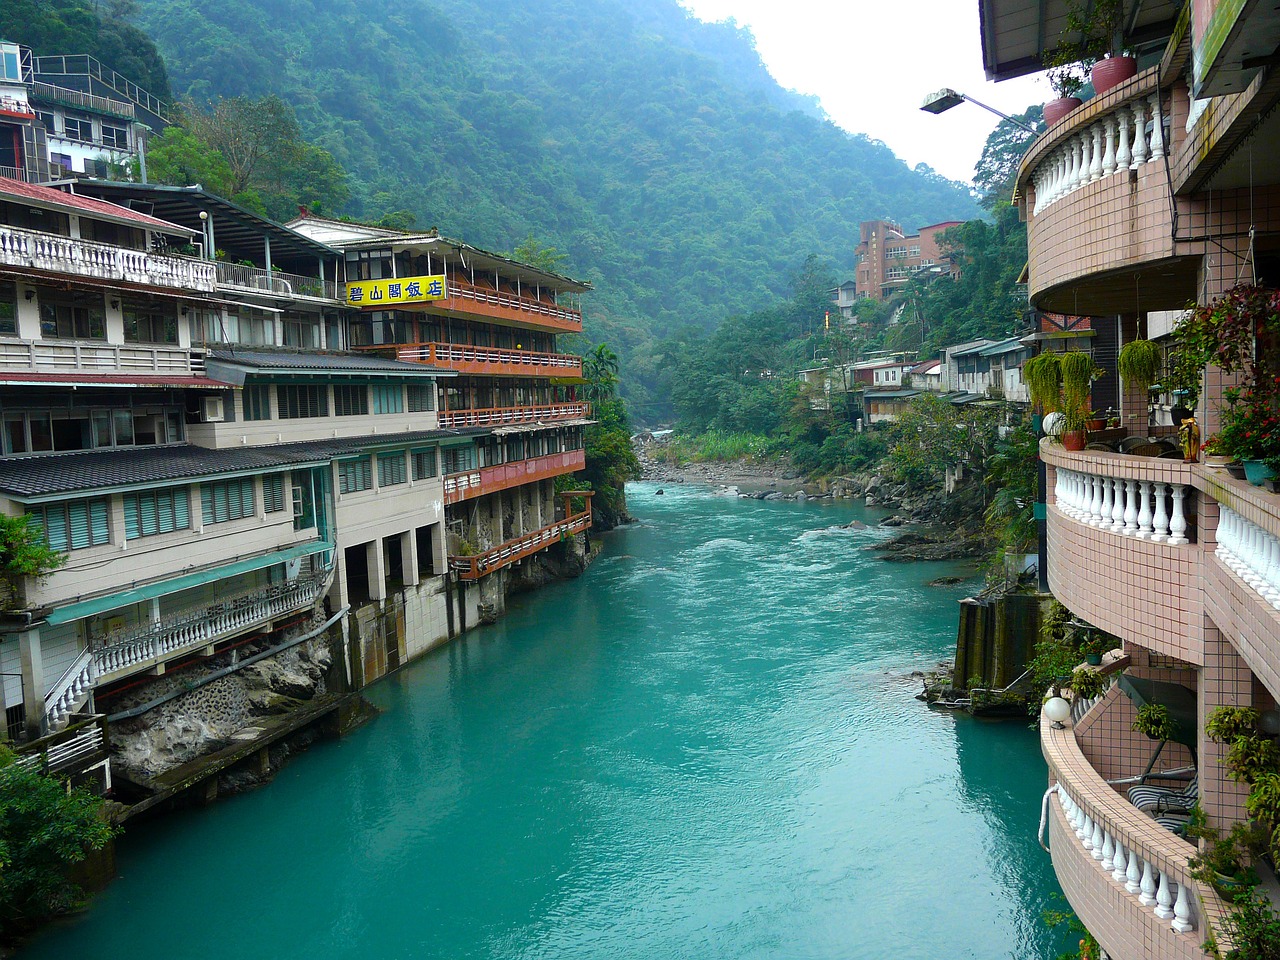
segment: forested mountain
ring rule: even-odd
[[[912,171],[883,144],[843,132],[820,118],[812,101],[780,89],[762,65],[747,32],[728,24],[702,25],[671,0],[141,0],[137,22],[156,40],[168,63],[175,93],[198,99],[276,93],[295,107],[305,136],[331,152],[350,174],[351,199],[345,212],[365,219],[408,208],[422,227],[432,226],[490,249],[509,250],[530,234],[568,254],[563,270],[597,283],[588,307],[588,333],[611,342],[624,357],[624,372],[653,369],[651,339],[691,326],[707,331],[728,314],[750,312],[781,297],[808,255],[817,254],[848,273],[859,220],[890,215],[910,227],[978,212],[967,190],[926,170]],[[636,395],[634,375],[625,384]]]

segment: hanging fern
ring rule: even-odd
[[[1031,402],[1046,415],[1061,408],[1062,376],[1060,357],[1057,353],[1044,352],[1026,361],[1023,366],[1023,378],[1029,390]]]
[[[1127,386],[1137,386],[1147,391],[1159,378],[1162,365],[1162,354],[1158,345],[1149,340],[1135,340],[1124,345],[1119,354],[1118,361],[1118,372]]]

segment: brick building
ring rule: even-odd
[[[900,225],[892,221],[878,220],[860,223],[860,242],[855,251],[857,297],[863,299],[886,300],[912,276],[921,271],[953,275],[958,271],[958,265],[953,264],[950,254],[940,248],[940,235],[949,228],[958,225],[963,221],[947,221],[922,227],[914,234],[906,234]]]

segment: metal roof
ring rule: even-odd
[[[196,230],[119,205],[53,188],[0,177],[0,199],[74,215],[86,215],[97,219],[176,236],[196,235]]]
[[[947,355],[952,358],[978,353],[996,342],[989,339],[984,338],[963,343],[950,347],[943,348]]]
[[[317,353],[228,350],[214,350],[207,355],[206,368],[210,375],[227,383],[241,385],[247,375],[333,376],[350,376],[415,379],[458,376],[454,371],[411,362],[400,361],[362,353]]]
[[[864,399],[874,400],[897,399],[910,399],[920,395],[922,391],[912,390],[907,390],[885,391],[868,391],[863,393]]]
[[[978,351],[980,356],[993,356],[1020,351],[1026,349],[1020,338],[1014,337],[993,344]]]
[[[545,422],[537,422],[493,428],[490,432],[495,436],[502,436],[523,433],[528,433],[540,430],[585,426],[598,422],[587,418],[573,418],[575,419],[556,420]]]
[[[1042,71],[1047,54],[1055,48],[1066,29],[1069,0],[979,0],[980,28],[983,62],[988,80],[1003,80]],[[1172,34],[1183,0],[1121,0],[1125,13],[1125,38],[1130,47],[1146,52],[1162,49],[1168,37]],[[1067,41],[1077,40],[1079,36],[1066,36]]]
[[[37,501],[79,493],[103,493],[116,490],[179,484],[208,477],[269,472],[307,465],[322,465],[334,459],[359,455],[374,448],[399,447],[468,437],[488,433],[482,428],[434,430],[327,439],[295,443],[218,449],[182,444],[138,448],[71,452],[0,459],[0,491],[20,500]]]

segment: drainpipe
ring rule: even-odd
[[[1041,816],[1037,838],[1040,845],[1047,853],[1051,850],[1045,842],[1046,836],[1046,830],[1048,822],[1048,806],[1050,797],[1058,792],[1058,786],[1056,783],[1046,791],[1042,799],[1042,805]]]

